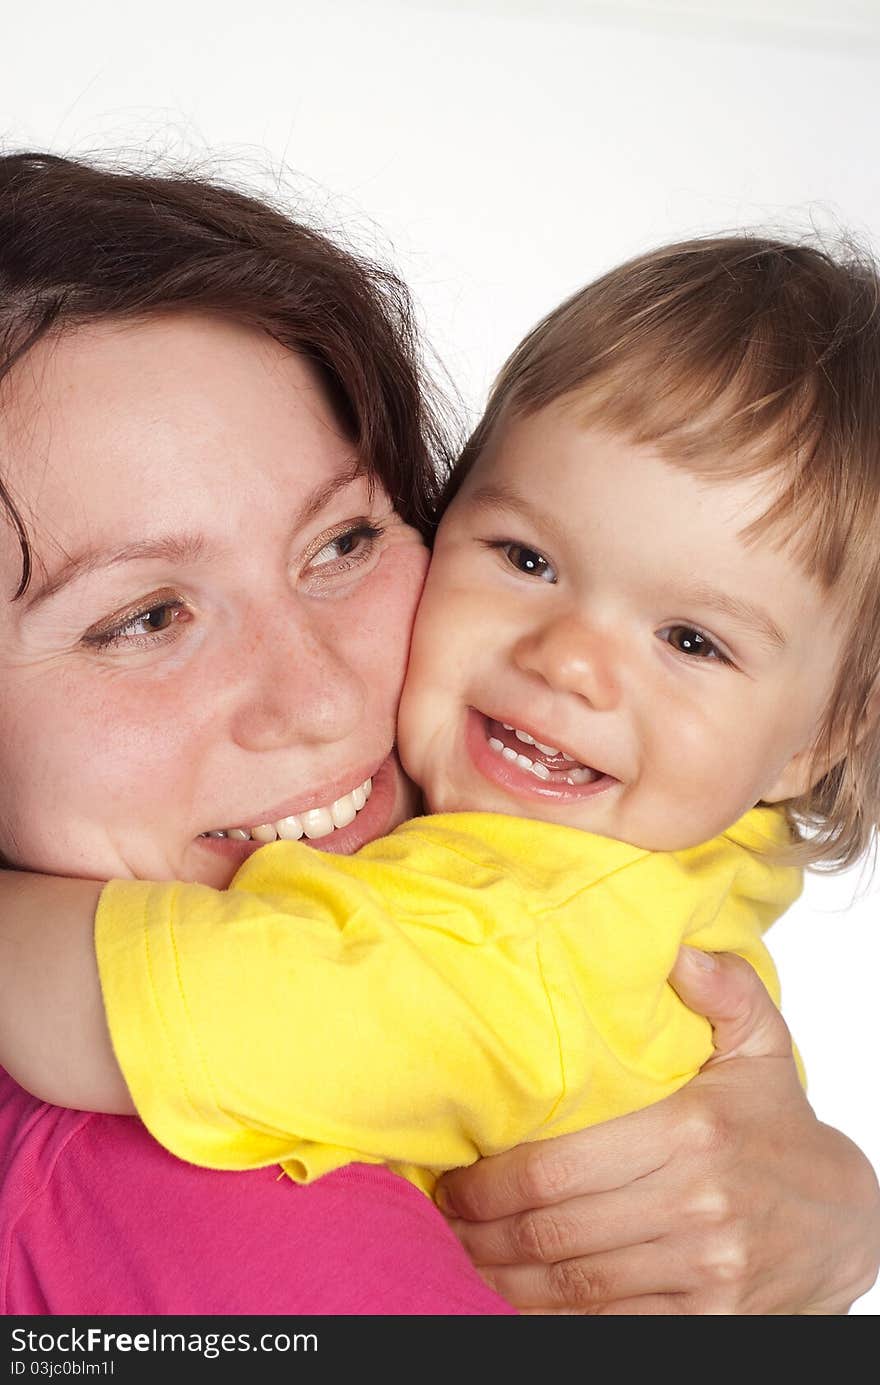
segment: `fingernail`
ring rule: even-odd
[[[686,962],[706,971],[712,971],[717,967],[717,961],[715,955],[693,947],[684,943],[681,947],[681,952]]]

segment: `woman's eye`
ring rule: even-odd
[[[538,551],[518,542],[508,541],[496,546],[501,549],[510,564],[518,571],[529,576],[539,577],[548,582],[555,583],[557,579],[556,571],[546,557]]]
[[[310,568],[322,568],[334,563],[347,567],[370,556],[376,543],[385,531],[381,526],[366,523],[360,524],[332,537],[319,549],[309,561]]]
[[[164,604],[150,610],[130,623],[131,633],[157,633],[167,628],[173,623],[176,611],[175,607],[170,604]]]
[[[188,612],[182,600],[158,602],[111,625],[92,629],[83,638],[83,643],[92,648],[103,649],[126,644],[130,646],[143,647],[155,642],[155,637],[160,636],[188,617]]]
[[[659,632],[660,637],[680,653],[698,659],[714,659],[723,662],[730,662],[713,641],[696,628],[685,625],[673,625]]]

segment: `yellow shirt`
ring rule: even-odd
[[[111,882],[102,893],[96,924],[97,958],[114,1047],[138,1111],[157,1139],[180,1158],[212,1168],[241,1169],[280,1163],[292,1177],[305,1182],[350,1161],[388,1162],[427,1190],[439,1172],[521,1143],[578,1129],[656,1102],[691,1079],[712,1053],[711,1026],[684,1006],[666,980],[682,940],[708,950],[735,951],[752,963],[778,1002],[777,976],[760,934],[800,893],[800,871],[774,864],[759,852],[788,839],[783,817],[770,809],[755,809],[722,837],[683,852],[655,853],[553,824],[489,814],[444,815],[413,820],[349,858],[324,853],[299,843],[277,842],[253,854],[224,893],[200,885]]]

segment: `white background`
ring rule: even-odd
[[[0,55],[0,137],[5,147],[100,153],[143,146],[237,171],[259,187],[284,182],[305,210],[396,264],[415,291],[421,318],[470,415],[476,417],[495,369],[525,330],[562,296],[623,257],[673,237],[760,223],[781,230],[845,227],[880,250],[880,185],[876,176],[880,87],[880,0],[702,0],[596,4],[565,0],[384,0],[311,0],[159,0],[137,7],[114,0],[50,0],[3,15]],[[878,1087],[870,1052],[880,956],[879,889],[852,905],[855,877],[811,880],[802,899],[770,936],[783,978],[784,1008],[806,1059],[812,1101],[822,1118],[846,1130],[880,1167]],[[860,1301],[854,1312],[880,1312],[880,1286]]]

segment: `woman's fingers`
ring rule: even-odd
[[[528,1145],[448,1175],[441,1185],[458,1234],[487,1280],[521,1311],[538,1313],[667,1315],[840,1313],[874,1281],[880,1247],[880,1191],[870,1165],[849,1140],[817,1122],[800,1086],[787,1029],[759,979],[745,963],[722,955],[706,968],[684,953],[671,977],[684,1002],[711,1019],[719,1054],[692,1083],[655,1106],[573,1135]]]
[[[550,1265],[502,1265],[481,1267],[480,1273],[489,1285],[520,1310],[565,1311],[575,1313],[594,1313],[606,1305],[651,1294],[673,1293],[680,1289],[687,1269],[655,1242],[601,1254],[563,1260]]]
[[[670,1315],[694,1315],[699,1311],[694,1307],[692,1298],[688,1295],[680,1293],[663,1295],[645,1295],[602,1305],[596,1309],[596,1315],[634,1316],[647,1315],[655,1316]]]
[[[487,1266],[552,1262],[601,1253],[659,1238],[668,1231],[671,1213],[670,1202],[659,1195],[647,1178],[643,1184],[526,1210],[494,1221],[478,1222],[453,1219],[451,1225],[474,1264]]]
[[[677,1137],[674,1128],[662,1118],[661,1104],[572,1134],[521,1146],[445,1175],[437,1188],[437,1201],[446,1214],[480,1222],[505,1217],[528,1208],[547,1206],[588,1194],[607,1192],[642,1179],[663,1166],[673,1150]]]
[[[791,1037],[786,1024],[754,969],[744,959],[728,954],[708,954],[683,945],[670,975],[670,982],[686,1005],[709,1020],[713,1027],[715,1055],[706,1066],[731,1057],[787,1057],[791,1055]]]
[[[438,1201],[446,1214],[474,1221],[487,1221],[511,1215],[528,1208],[546,1206],[576,1197],[625,1187],[663,1167],[688,1141],[688,1128],[675,1126],[681,1115],[673,1099],[581,1132],[523,1146],[446,1175],[438,1187]],[[791,1062],[791,1081],[797,1083],[788,1029],[756,973],[742,959],[723,954],[714,955],[708,968],[701,963],[708,955],[683,947],[671,979],[684,1002],[711,1020],[715,1034],[716,1056],[711,1062],[738,1056],[785,1057]]]

